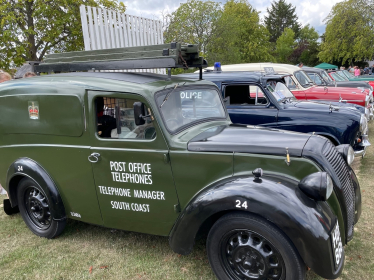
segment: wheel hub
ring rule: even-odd
[[[223,258],[224,258],[223,262],[227,271],[229,272],[234,279],[280,279],[284,270],[283,259],[279,253],[272,244],[259,234],[247,230],[243,231],[235,231],[226,237],[224,242],[220,243],[224,251]]]
[[[27,211],[32,222],[38,227],[42,229],[45,229],[49,227],[51,223],[51,215],[49,207],[48,202],[44,194],[34,187],[27,188],[25,195],[25,202]]]
[[[233,258],[239,270],[246,271],[246,270],[251,274],[258,274],[262,275],[265,267],[265,262],[262,256],[255,251],[249,246],[244,245],[240,245],[238,246],[233,251]]]

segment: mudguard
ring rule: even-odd
[[[355,224],[357,223],[361,215],[362,209],[362,203],[360,187],[358,180],[355,173],[351,167],[351,166],[348,165],[350,176],[352,180],[355,191]]]
[[[243,211],[260,216],[278,227],[286,235],[296,248],[306,264],[322,277],[330,279],[337,278],[341,273],[344,261],[341,261],[338,267],[334,267],[330,234],[338,220],[327,203],[313,200],[305,195],[297,186],[298,182],[281,176],[272,176],[268,175],[256,180],[251,176],[242,176],[227,179],[205,189],[193,198],[183,211],[171,232],[169,242],[171,247],[175,252],[183,255],[191,252],[193,247],[195,238],[201,226],[211,217],[220,213],[226,213],[230,211]]]
[[[18,206],[17,197],[17,187],[20,180],[26,177],[33,179],[43,190],[48,199],[51,203],[51,213],[55,220],[62,220],[66,219],[66,215],[64,206],[61,197],[55,184],[43,167],[33,160],[28,158],[20,158],[15,161],[9,168],[7,174],[7,189],[12,207]]]

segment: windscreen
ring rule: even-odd
[[[344,73],[347,78],[354,78],[355,76],[353,74],[346,70],[342,70],[344,71],[340,71]]]
[[[305,88],[309,87],[313,85],[313,83],[310,78],[306,75],[304,71],[298,71],[293,73],[295,77],[301,85],[302,86]]]
[[[283,83],[271,80],[268,80],[267,83],[267,87],[268,89],[276,99],[278,102],[291,101],[297,100],[295,97],[285,84]]]
[[[333,72],[332,71],[331,76],[337,81],[345,81],[347,80],[346,77],[343,77],[337,73]],[[342,75],[344,75],[343,73]]]
[[[178,131],[185,127],[203,120],[216,119],[226,119],[226,114],[218,91],[214,89],[202,88],[191,88],[186,87],[182,88],[178,88],[163,91],[157,94],[156,95],[156,102],[168,130],[173,133]]]
[[[329,83],[333,83],[333,81],[330,76],[325,72],[327,71],[322,71],[321,74],[324,80],[328,82]]]

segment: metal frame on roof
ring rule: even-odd
[[[139,69],[166,68],[182,68],[187,69],[191,67],[200,68],[200,79],[202,79],[202,68],[208,66],[206,61],[199,54],[199,50],[197,45],[183,45],[180,43],[171,43],[169,44],[153,45],[137,47],[122,48],[98,50],[61,53],[48,55],[44,61],[38,65],[34,66],[36,73],[47,72],[47,73],[58,72],[90,71],[103,70],[116,70]]]

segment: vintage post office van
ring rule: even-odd
[[[326,279],[338,278],[344,266],[344,247],[354,236],[354,226],[361,214],[361,195],[358,180],[349,165],[353,159],[352,150],[349,145],[334,146],[328,139],[318,136],[265,128],[232,124],[225,108],[218,88],[211,82],[146,73],[92,72],[72,72],[40,76],[0,84],[0,181],[9,194],[6,210],[9,214],[19,211],[30,230],[38,236],[52,238],[63,233],[67,218],[123,230],[169,236],[171,249],[180,254],[190,254],[197,237],[207,234],[207,253],[212,268],[218,279],[304,279],[307,266]],[[171,44],[144,50],[124,49],[53,55],[35,70],[39,72],[107,69],[204,66],[196,51],[188,51],[194,47]],[[131,51],[140,51],[144,59],[117,59]]]

